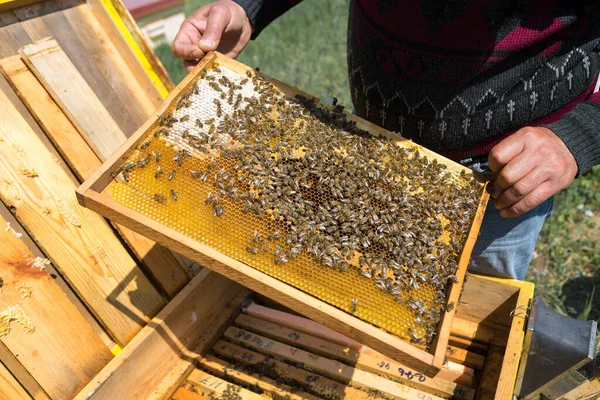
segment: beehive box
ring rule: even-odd
[[[438,371],[444,363],[449,331],[470,255],[487,202],[484,185],[477,183],[466,169],[367,122],[340,112],[334,104],[328,111],[297,90],[264,76],[256,76],[250,68],[216,53],[211,53],[178,87],[158,111],[103,167],[78,190],[80,203],[186,255],[256,291],[274,298],[287,306],[430,375]]]
[[[526,317],[521,313],[510,313],[529,307],[533,294],[533,283],[471,275],[464,287],[463,301],[458,305],[450,332],[451,346],[462,358],[432,378],[425,376],[423,372],[398,363],[388,357],[314,322],[290,313],[212,271],[204,270],[102,371],[79,394],[75,399],[106,399],[119,398],[152,399],[253,399],[276,398],[305,399],[376,399],[437,400],[442,398],[488,400],[511,400],[522,348]],[[472,368],[464,367],[470,358],[481,360]]]

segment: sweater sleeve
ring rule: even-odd
[[[593,167],[600,164],[600,91],[589,96],[586,101],[579,104],[572,110],[566,114],[558,121],[545,126],[561,138],[573,155],[578,165],[578,171],[577,178]]]
[[[256,38],[259,33],[274,20],[302,1],[300,0],[233,0],[244,9],[248,17],[254,28],[252,36],[252,39]]]

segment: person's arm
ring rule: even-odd
[[[525,127],[501,142],[491,150],[488,161],[490,169],[494,172],[494,180],[491,184],[491,192],[496,208],[502,210],[501,215],[505,217],[516,217],[534,208],[550,197],[569,186],[576,177],[580,176],[596,165],[600,165],[600,93],[594,93],[556,122],[542,127]]]
[[[277,18],[302,1],[300,0],[233,0],[244,9],[253,27],[253,33],[252,38],[254,38],[267,26]]]
[[[272,21],[299,2],[300,1],[282,0],[220,0],[208,4],[200,8],[191,16],[185,20],[175,38],[172,50],[175,56],[184,60],[184,67],[188,72],[209,52],[215,50],[235,59],[245,47],[251,38],[253,38]]]
[[[556,122],[545,126],[553,131],[562,140],[573,155],[577,163],[578,169],[577,177],[581,176],[593,167],[600,164],[600,92],[596,92],[590,96],[585,102],[579,104],[572,110]]]

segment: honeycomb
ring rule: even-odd
[[[468,177],[427,159],[411,149],[397,150],[383,157],[393,185],[405,185],[407,204],[419,208],[415,224],[402,222],[405,231],[392,233],[374,228],[353,243],[356,249],[350,251],[334,244],[325,254],[319,249],[321,224],[313,225],[309,240],[302,242],[303,230],[298,230],[293,205],[266,201],[263,194],[270,182],[262,182],[265,172],[257,171],[249,164],[243,169],[233,153],[246,149],[245,157],[251,160],[259,150],[266,154],[256,154],[257,159],[269,166],[269,160],[289,160],[297,169],[307,165],[307,149],[292,144],[301,139],[304,111],[298,111],[293,121],[278,112],[289,107],[313,107],[307,99],[292,99],[272,94],[266,83],[249,74],[240,74],[224,66],[218,66],[200,75],[188,93],[180,96],[177,106],[171,113],[160,117],[160,125],[148,132],[105,190],[118,202],[157,222],[397,336],[407,341],[429,345],[440,320],[448,285],[443,279],[453,274],[481,194],[481,186]],[[322,226],[344,227],[365,233],[368,229],[347,217],[361,210],[360,198],[339,204],[341,194],[334,189],[318,190],[319,178],[312,176],[292,195],[304,205],[309,204],[321,218],[336,211],[337,222]],[[251,110],[260,110],[267,91],[282,108],[271,107],[266,112],[270,119],[260,122],[266,131],[276,130],[278,124],[296,128],[269,138],[258,148],[260,132],[242,137],[223,127],[233,119],[257,119]],[[384,234],[402,236],[407,244],[402,264],[394,270],[373,265],[363,256],[369,253],[376,263],[390,264],[395,257],[386,247]],[[378,217],[404,221],[403,211],[386,204],[386,190],[382,190],[375,215],[363,217],[361,224],[368,222],[381,227]],[[334,157],[342,170],[350,171],[339,184],[352,186],[353,168],[363,168],[352,161],[353,149],[340,147]],[[394,143],[374,142],[376,137],[358,141],[374,149],[401,148]],[[435,187],[423,188],[423,183],[433,173],[443,176]],[[333,113],[317,111],[319,121],[309,123],[326,126]],[[462,204],[449,214],[444,211],[444,201]],[[194,145],[190,138],[210,137],[210,144]],[[248,199],[261,199],[266,206],[258,211]],[[419,238],[429,225],[435,237],[427,239]],[[427,279],[412,270],[424,271],[423,263],[428,265]],[[285,194],[271,187],[273,193],[289,199],[290,188]],[[289,144],[286,150],[275,145],[276,140]],[[334,232],[334,237],[344,242],[348,237]],[[444,249],[450,242],[453,247],[450,255]],[[251,178],[241,179],[252,171],[256,174]],[[316,135],[311,141],[329,139]],[[248,194],[245,201],[237,191]],[[451,224],[456,218],[463,222]]]

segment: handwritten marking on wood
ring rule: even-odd
[[[26,63],[80,132],[85,133],[84,137],[100,157],[108,158],[127,138],[68,57],[53,38],[47,38],[22,48],[21,53]]]
[[[423,395],[428,399],[437,400],[441,398],[387,379],[333,360],[322,357],[315,359],[313,354],[250,332],[239,328],[229,327],[224,334],[227,339],[254,349],[295,362],[303,363],[318,372],[345,382],[351,382],[363,387],[376,389],[392,397],[400,399],[423,399]]]
[[[0,136],[4,141],[0,146],[0,199],[11,206],[16,217],[52,260],[82,299],[120,344],[126,343],[165,303],[120,242],[104,219],[94,213],[79,206],[75,196],[76,185],[48,151],[44,145],[4,93],[0,90]],[[32,167],[40,174],[35,178],[27,178],[17,171],[23,164]],[[3,184],[7,180],[13,182],[10,186]]]
[[[471,398],[475,395],[472,389],[464,386],[471,386],[473,370],[460,365],[453,365],[457,370],[441,370],[436,378],[428,378],[421,382],[413,377],[419,377],[419,372],[347,337],[320,324],[305,318],[252,303],[245,308],[245,312],[250,316],[290,329],[297,334],[309,335],[309,340],[302,340],[306,344],[319,345],[321,352],[338,345],[337,350],[329,350],[323,354],[354,365],[358,365],[365,370],[379,374],[383,373],[395,379],[411,376],[413,385],[418,388],[427,387],[427,391],[441,395],[455,394],[457,396],[463,395],[467,398]],[[389,367],[384,370],[378,366],[382,364]],[[271,336],[278,340],[281,336]],[[465,375],[468,371],[472,375]],[[331,343],[326,345],[322,343]]]
[[[288,385],[277,382],[265,376],[258,377],[251,375],[237,367],[235,365],[211,355],[207,355],[198,361],[201,366],[205,369],[219,377],[230,380],[245,386],[259,388],[264,391],[271,394],[277,398],[283,398],[291,400],[317,400],[320,398],[300,390],[294,389]]]
[[[291,365],[274,359],[273,358],[227,342],[220,340],[213,346],[213,352],[227,359],[232,359],[240,363],[247,365],[254,365],[266,363],[272,366],[275,372],[281,376],[296,380],[300,384],[318,393],[323,394],[325,398],[337,397],[349,400],[367,400],[373,398],[368,393],[320,375]]]
[[[191,383],[199,389],[201,390],[201,395],[208,396],[213,393],[223,394],[227,390],[234,390],[242,400],[265,400],[265,398],[261,395],[240,387],[208,373],[195,368],[186,380]]]

